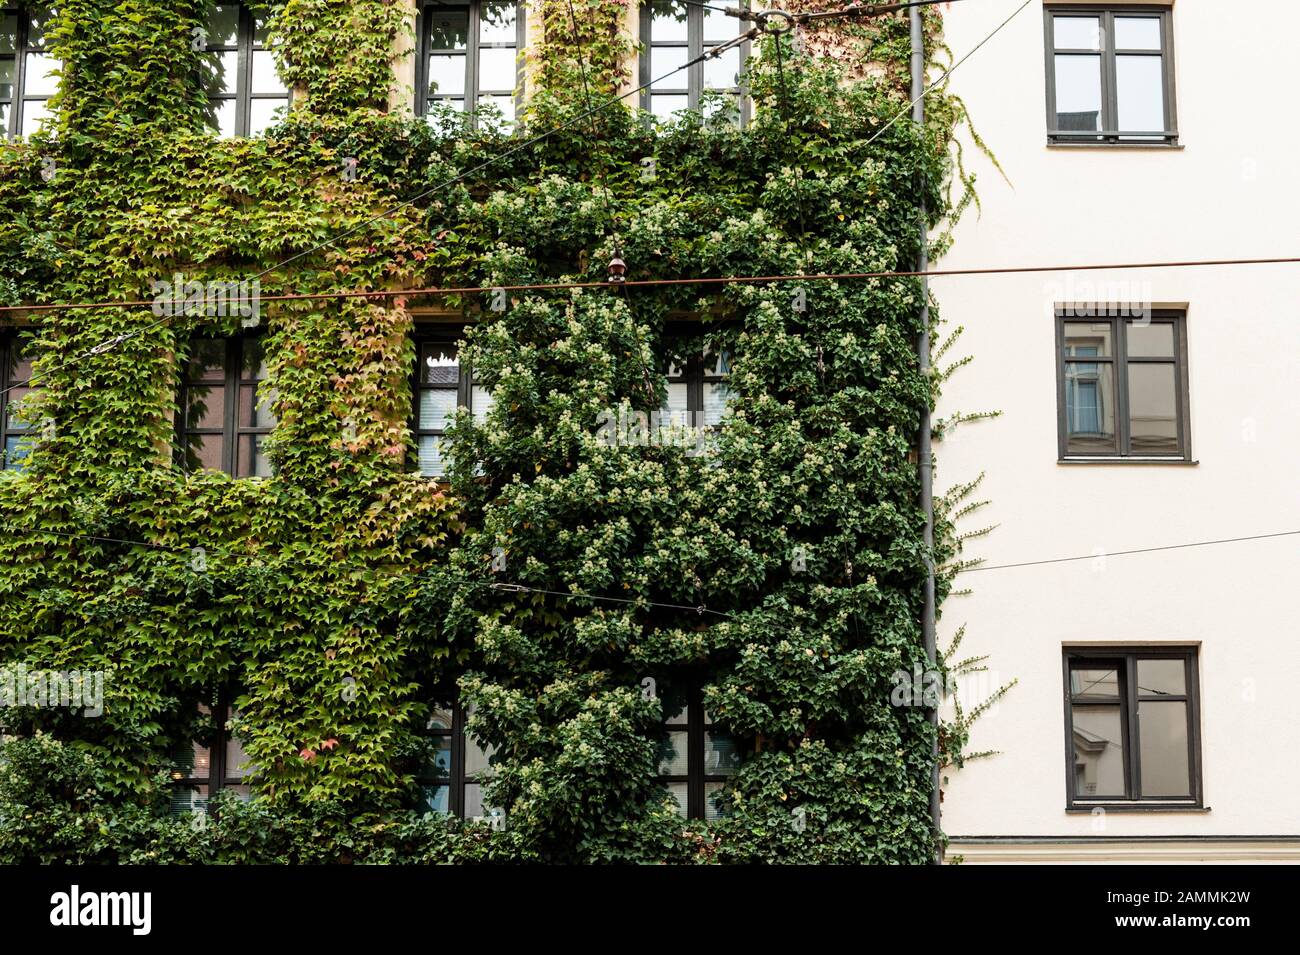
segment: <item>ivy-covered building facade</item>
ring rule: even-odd
[[[937,565],[939,603],[948,593],[965,485],[936,503],[934,548],[927,547],[917,456],[917,430],[947,374],[943,334],[922,366],[916,342],[939,318],[914,270],[926,229],[935,255],[971,191],[949,145],[964,108],[939,90],[912,120],[910,11],[789,24],[736,17],[706,3],[569,0],[514,2],[66,0],[0,8],[0,305],[4,466],[0,474],[0,664],[7,678],[0,784],[0,858],[9,861],[769,861],[929,863],[938,843],[930,804],[935,760],[959,761],[969,721],[933,723],[927,688],[949,668],[928,660],[922,628],[927,577]],[[923,10],[924,49],[945,62],[940,15]],[[916,675],[917,692],[900,695],[898,674]]]

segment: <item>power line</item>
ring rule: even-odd
[[[990,275],[1033,274],[1061,272],[1143,270],[1300,264],[1300,256],[1274,256],[1270,257],[1110,263],[1106,262],[995,267],[831,273],[797,273],[633,280],[617,283],[599,280],[490,286],[441,286],[361,291],[340,291],[259,296],[259,301],[288,301],[461,295],[507,291],[556,291],[605,288],[614,286],[633,287],[746,284],[789,282],[859,280],[920,277],[933,278]],[[146,301],[0,306],[0,313],[59,310],[146,307],[154,303]],[[239,304],[240,298],[231,298],[231,304]]]
[[[1110,552],[1101,551],[1090,555],[1057,558],[996,565],[966,567],[957,573],[968,573],[1054,564],[1177,550],[1233,543],[1273,539],[1300,535],[1300,529],[1274,533],[1187,543]]]
[[[585,600],[594,602],[683,611],[732,619],[733,615],[711,609],[703,605],[694,606],[633,598],[614,597],[578,591],[558,591],[522,584],[499,581],[483,581],[466,578],[445,577],[461,585],[492,590],[501,593],[537,594],[570,600]],[[149,548],[193,558],[196,551],[202,553],[206,566],[209,548],[205,545],[184,546],[98,535],[30,528],[15,528],[6,533],[10,538],[24,536],[29,539],[43,534],[68,539],[78,539],[98,543],[112,543]],[[226,559],[234,561],[244,560],[275,561],[274,555],[231,553],[214,548],[213,563]],[[379,576],[394,578],[418,576],[407,571],[396,571]],[[340,569],[337,563],[327,562],[325,569]],[[370,571],[368,567],[353,567],[348,569]],[[302,561],[290,561],[292,565]]]

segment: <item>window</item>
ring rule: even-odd
[[[0,337],[0,388],[5,392],[0,395],[0,436],[3,440],[0,456],[0,469],[21,470],[23,461],[30,452],[34,437],[33,423],[22,417],[21,401],[38,388],[25,384],[33,375],[32,361],[24,355],[21,341],[16,332]]]
[[[1201,802],[1197,657],[1195,648],[1125,649],[1066,649],[1065,653],[1067,782],[1068,809],[1129,803],[1138,808],[1155,805],[1198,807]]]
[[[430,812],[450,815],[469,820],[500,819],[501,811],[485,805],[483,793],[486,784],[493,774],[494,750],[490,747],[483,747],[473,740],[466,730],[468,713],[461,707],[435,703],[428,725],[432,742],[432,752],[419,777],[423,808]]]
[[[261,339],[252,335],[228,338],[202,338],[194,340],[184,372],[178,426],[178,464],[189,472],[207,469],[224,471],[238,477],[270,477],[271,469],[263,449],[265,439],[276,423],[272,408],[275,397],[274,390],[259,395],[259,388],[267,375]]]
[[[48,116],[47,101],[57,90],[58,80],[55,74],[60,64],[44,52],[44,38],[52,13],[47,6],[28,11],[9,5],[0,5],[0,128],[8,138],[31,136]]]
[[[670,364],[666,378],[667,385],[666,402],[663,408],[665,426],[717,428],[724,416],[731,392],[725,381],[730,371],[730,356],[725,350],[691,357],[682,364]]]
[[[459,328],[421,334],[416,341],[417,366],[413,389],[415,400],[414,428],[417,444],[419,473],[426,477],[443,478],[446,474],[446,446],[444,435],[457,408],[469,408],[477,425],[482,424],[493,405],[492,393],[474,379],[469,369],[460,363],[458,339],[463,331]]]
[[[237,715],[225,700],[213,708],[201,703],[198,709],[204,718],[205,730],[203,737],[179,748],[172,773],[172,794],[170,811],[176,815],[194,812],[206,813],[210,798],[221,790],[230,789],[242,798],[249,798],[251,790],[245,781],[251,766],[240,742],[230,731],[228,720]]]
[[[1186,331],[1183,313],[1156,311],[1149,319],[1099,318],[1073,319],[1058,313],[1058,354],[1059,453],[1062,460],[1117,459],[1145,460],[1166,459],[1190,461]]]
[[[1113,9],[1047,8],[1046,17],[1049,141],[1061,143],[1177,143],[1170,10],[1127,6]]]
[[[289,92],[279,77],[273,52],[267,46],[267,18],[241,3],[220,3],[213,8],[207,31],[205,53],[208,66],[207,84],[209,103],[208,123],[224,137],[258,136],[276,121],[276,112],[289,104]]]
[[[640,64],[640,85],[655,84],[642,93],[641,106],[658,118],[668,118],[679,110],[700,110],[704,91],[718,91],[733,105],[736,117],[742,123],[748,121],[749,103],[740,82],[741,67],[751,53],[748,41],[717,56],[681,71],[682,66],[721,43],[734,39],[746,30],[746,25],[738,18],[682,0],[652,0],[641,7],[641,38],[644,46]]]
[[[519,53],[525,46],[525,20],[523,3],[477,0],[467,3],[428,3],[423,6],[420,31],[421,53],[417,69],[417,113],[430,113],[435,104],[477,113],[477,106],[490,105],[498,109],[507,123],[513,122],[516,109],[516,91],[521,85]]]
[[[659,753],[658,779],[676,800],[682,818],[714,820],[726,814],[722,791],[740,766],[741,752],[735,740],[729,735],[715,728],[711,715],[704,709],[700,688],[695,684],[672,683],[661,687],[658,695],[663,704],[664,720]]]

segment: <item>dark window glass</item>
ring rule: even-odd
[[[726,814],[726,785],[742,764],[742,752],[735,738],[715,726],[711,716],[703,707],[698,685],[679,681],[656,684],[656,694],[663,707],[663,721],[658,739],[657,781],[672,795],[683,818],[714,819]]]
[[[474,0],[464,3],[429,3],[422,7],[420,32],[422,51],[417,88],[417,112],[429,114],[435,104],[461,111],[469,110],[477,119],[485,108],[499,112],[502,122],[508,126],[514,121],[521,78],[519,59],[525,43],[524,5],[510,0]]]
[[[175,815],[207,812],[210,797],[221,791],[228,790],[243,799],[250,798],[251,789],[246,780],[253,768],[241,743],[231,730],[231,723],[238,715],[225,699],[215,705],[199,704],[198,709],[203,718],[204,730],[200,738],[182,743],[173,756],[172,787],[170,810]]]
[[[1067,650],[1065,656],[1068,696],[1068,744],[1070,803],[1075,806],[1113,802],[1172,802],[1183,804],[1199,802],[1199,757],[1197,753],[1195,678],[1196,655],[1193,649],[1101,651]]]
[[[694,427],[717,428],[726,414],[731,395],[727,380],[730,374],[731,355],[723,350],[693,355],[679,364],[670,364],[665,378],[666,396],[662,410],[662,424],[666,427]],[[673,346],[683,351],[691,347],[687,341],[678,339]]]
[[[204,56],[208,97],[208,125],[225,137],[260,135],[277,120],[277,113],[287,107],[291,95],[278,75],[273,51],[269,48],[266,17],[242,3],[219,3],[212,8],[207,27]]]
[[[276,393],[264,387],[266,372],[263,345],[260,337],[244,336],[226,339],[195,339],[191,344],[182,382],[178,435],[177,463],[187,471],[223,470],[237,477],[270,477],[272,470],[262,445],[276,424],[272,408]]]
[[[710,9],[680,0],[653,0],[642,4],[641,21],[641,84],[652,84],[642,93],[641,106],[656,117],[665,119],[682,110],[704,110],[709,116],[720,110],[727,118],[740,122],[748,120],[749,104],[741,82],[742,68],[750,53],[749,42],[725,50],[715,57],[682,69],[689,62],[723,43],[736,38],[749,27],[738,18],[728,16],[719,9]],[[706,96],[710,91],[718,96]]]
[[[1074,7],[1047,8],[1049,139],[1059,142],[1136,143],[1176,143],[1170,11],[1145,11],[1121,7],[1093,10]]]
[[[445,703],[435,703],[427,724],[428,746],[424,763],[418,775],[422,808],[427,812],[451,815],[471,821],[495,821],[504,819],[502,811],[485,802],[484,791],[494,772],[495,750],[480,744],[466,728],[473,711]]]
[[[1060,453],[1063,458],[1168,458],[1189,460],[1187,375],[1185,367],[1186,337],[1184,317],[1179,313],[1157,313],[1148,319],[1059,317]]]

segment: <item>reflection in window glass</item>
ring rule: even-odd
[[[1188,733],[1187,703],[1180,701],[1166,701],[1154,702],[1144,700],[1138,703],[1141,762],[1141,795],[1147,797],[1187,797],[1191,795],[1188,759]]]
[[[1056,16],[1053,21],[1054,41],[1056,49],[1091,50],[1101,50],[1101,21],[1096,17],[1064,16]]]
[[[0,460],[0,470],[21,471],[27,458],[35,444],[42,422],[35,420],[29,406],[29,397],[40,390],[39,380],[29,385],[34,373],[31,358],[27,355],[22,341],[16,333],[9,333],[0,338],[0,383],[5,393],[0,396],[0,435],[3,439],[3,456]]]
[[[1161,20],[1157,17],[1139,17],[1115,16],[1115,49],[1120,50],[1136,50],[1157,51],[1161,50]]]
[[[1101,131],[1102,125],[1101,60],[1100,56],[1057,55],[1055,59],[1056,69],[1056,108],[1058,129],[1065,131]]]
[[[191,354],[184,370],[180,403],[178,464],[186,471],[222,470],[237,477],[269,477],[273,472],[263,444],[277,423],[273,408],[276,392],[263,386],[267,375],[261,339],[243,336],[230,339],[196,339],[191,345]]]
[[[1119,7],[1096,15],[1079,15],[1065,8],[1047,11],[1051,27],[1048,55],[1053,75],[1049,90],[1050,138],[1055,141],[1175,143],[1172,77],[1168,70],[1170,50],[1168,32],[1169,12],[1133,15],[1133,11]]]
[[[279,76],[274,52],[269,48],[269,32],[266,18],[256,14],[244,3],[223,3],[213,6],[208,21],[203,62],[208,96],[207,125],[223,136],[259,136],[282,118],[290,99],[289,91]]]
[[[1195,681],[1192,676],[1195,658],[1194,649],[1106,650],[1104,659],[1082,650],[1067,650],[1069,709],[1071,801],[1142,800],[1173,800],[1182,805],[1198,797],[1193,758]]]
[[[1073,706],[1073,738],[1075,765],[1076,794],[1083,796],[1123,797],[1125,793],[1125,764],[1121,706],[1117,703],[1112,705]]]
[[[716,115],[723,109],[729,118],[744,122],[749,107],[741,86],[741,74],[744,62],[750,51],[748,42],[725,51],[716,57],[685,67],[716,45],[737,38],[743,31],[740,21],[721,12],[678,0],[655,0],[642,5],[642,37],[644,44],[641,62],[641,82],[650,88],[642,94],[641,106],[655,117],[667,118],[684,109],[700,110],[706,115]],[[705,95],[710,92],[720,94],[720,98]]]
[[[0,135],[6,138],[27,137],[39,131],[50,116],[47,100],[57,92],[60,63],[43,51],[45,26],[51,15],[47,7],[15,9],[16,4],[10,3],[0,13]]]
[[[475,106],[475,122],[490,116],[509,126],[514,120],[516,94],[520,79],[519,57],[524,35],[523,13],[520,4],[513,2],[474,1],[460,4],[427,4],[422,9],[423,77],[417,108],[432,117],[435,106],[464,112],[471,103]]]
[[[1130,133],[1149,132],[1160,133],[1164,130],[1163,65],[1161,57],[1120,55],[1116,57],[1118,124],[1120,129]]]
[[[1063,402],[1061,422],[1064,454],[1085,457],[1136,457],[1189,458],[1186,430],[1186,375],[1182,367],[1184,318],[1176,313],[1165,312],[1137,320],[1117,319],[1061,322],[1062,349],[1060,369]],[[1106,314],[1131,314],[1128,304],[1100,304],[1095,311]]]

